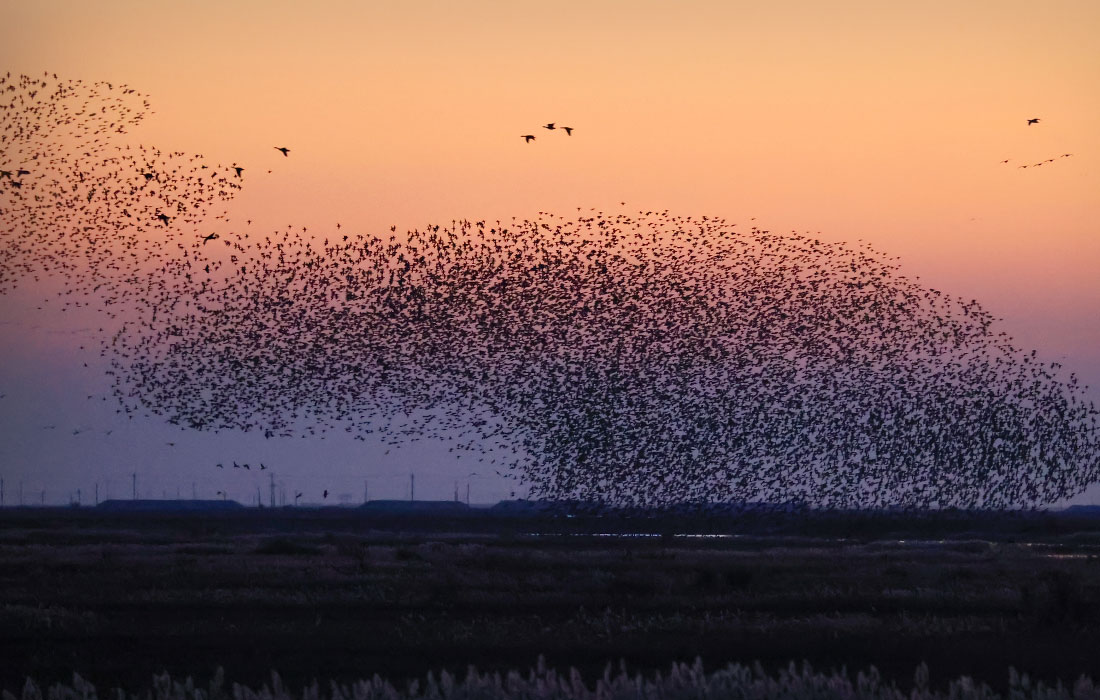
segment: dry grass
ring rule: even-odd
[[[517,671],[481,673],[471,666],[462,678],[443,671],[404,683],[396,683],[376,675],[371,678],[323,686],[315,680],[300,690],[288,687],[275,672],[269,682],[256,689],[236,683],[227,686],[222,668],[205,688],[190,679],[173,681],[167,673],[154,676],[152,686],[137,691],[114,689],[105,697],[113,700],[701,700],[706,698],[752,700],[855,700],[995,700],[1001,698],[1016,700],[1100,700],[1100,687],[1084,675],[1071,684],[1035,682],[1009,668],[1005,693],[1000,693],[970,677],[961,677],[935,687],[925,664],[918,666],[910,682],[902,685],[883,678],[875,667],[849,675],[846,671],[817,672],[807,662],[768,673],[760,663],[749,666],[735,664],[707,673],[698,659],[692,664],[674,664],[666,673],[644,674],[606,668],[602,676],[588,682],[575,668],[563,673],[547,668],[541,657],[537,666],[524,674]],[[4,690],[2,700],[93,700],[98,697],[94,686],[76,674],[70,684],[54,684],[45,691],[28,678],[19,696]]]

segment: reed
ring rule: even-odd
[[[735,698],[745,700],[812,699],[910,700],[956,700],[1010,698],[1017,700],[1100,699],[1100,686],[1084,675],[1074,683],[1047,685],[1009,668],[1007,689],[1004,695],[968,677],[959,677],[935,688],[925,663],[917,667],[911,684],[904,688],[883,679],[874,666],[851,675],[845,671],[816,672],[809,663],[790,663],[786,668],[770,673],[758,662],[751,665],[731,664],[717,671],[706,672],[701,661],[673,664],[667,673],[644,674],[629,672],[624,665],[615,671],[609,664],[602,676],[589,683],[575,668],[562,672],[549,668],[541,657],[536,666],[525,673],[518,671],[483,673],[471,666],[463,679],[442,670],[400,687],[379,675],[349,683],[330,682],[326,687],[316,681],[300,689],[288,688],[274,671],[270,683],[257,689],[226,681],[222,668],[205,687],[196,684],[191,677],[174,681],[167,673],[154,676],[151,686],[138,690],[112,689],[105,697],[110,700],[693,700]],[[44,689],[28,678],[19,696],[5,689],[1,700],[98,700],[97,688],[75,673],[71,684],[56,684]]]

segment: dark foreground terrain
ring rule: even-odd
[[[470,663],[483,670],[527,669],[543,654],[550,665],[597,676],[610,661],[645,673],[700,656],[706,668],[757,661],[773,669],[804,658],[820,669],[878,667],[885,678],[908,684],[922,660],[931,668],[933,684],[966,674],[1003,689],[1010,666],[1048,681],[1100,675],[1100,520],[1089,517],[1000,516],[822,518],[785,514],[764,517],[642,522],[599,518],[470,519],[370,517],[355,513],[293,510],[195,514],[101,513],[91,509],[0,510],[0,687],[16,691],[30,675],[43,684],[71,680],[74,670],[99,687],[147,688],[156,671],[206,681],[220,665],[231,680],[259,687],[276,668],[290,687],[327,679],[348,681],[379,674],[396,682],[442,668],[462,676]],[[649,534],[644,537],[604,537],[613,531]]]

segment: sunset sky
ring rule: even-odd
[[[810,231],[831,242],[863,240],[900,260],[903,272],[926,285],[982,302],[1020,346],[1078,373],[1100,402],[1100,87],[1100,3],[1088,0],[891,3],[876,1],[570,2],[536,3],[490,0],[459,2],[77,2],[0,0],[0,71],[125,83],[149,94],[155,114],[125,138],[245,167],[243,191],[230,206],[231,228],[250,218],[258,232],[292,224],[326,232],[336,225],[371,234],[463,219],[532,218],[541,210],[569,216],[580,207],[615,213],[667,209],[683,215],[714,215],[779,232]],[[106,378],[81,366],[79,323],[53,310],[38,311],[33,287],[0,299],[0,471],[10,506],[22,481],[25,502],[66,502],[73,492],[130,495],[130,473],[138,472],[143,495],[213,496],[217,488],[246,503],[269,486],[254,475],[212,473],[213,461],[267,461],[287,491],[302,490],[306,501],[319,501],[321,488],[359,500],[368,477],[372,497],[407,497],[407,472],[416,470],[419,498],[449,498],[469,480],[474,502],[507,498],[511,487],[456,462],[431,445],[396,450],[349,440],[265,440],[259,435],[185,433],[154,420],[121,422],[110,409],[86,409],[85,395],[106,391]],[[575,128],[572,136],[539,127],[549,121]],[[1096,486],[1077,501],[1100,502]],[[1067,154],[1041,167],[1019,167]]]

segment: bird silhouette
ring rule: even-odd
[[[1036,124],[1040,122],[1040,118],[1032,118],[1027,120],[1027,125],[1029,125]]]
[[[284,156],[288,156],[289,150],[291,149],[284,147],[275,147],[275,149],[281,152]]]
[[[522,135],[521,138],[524,138],[526,143],[528,143],[532,141],[536,138],[534,135],[528,134],[526,135]]]

